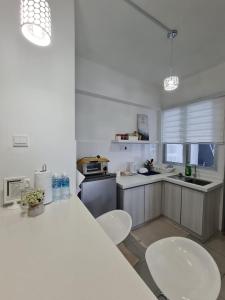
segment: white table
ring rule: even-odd
[[[64,201],[47,206],[44,214],[35,218],[21,218],[18,211],[11,212],[4,209],[0,209],[0,291],[1,299],[8,300],[113,300],[157,300],[153,294],[111,241],[106,235],[99,225],[83,205],[77,197],[68,201]]]

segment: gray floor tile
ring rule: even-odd
[[[196,242],[207,250],[211,255],[214,259],[217,264],[220,271],[221,277],[224,276],[225,272],[225,257],[219,253],[217,249],[215,250],[211,248],[208,245],[209,242],[202,243],[201,241],[191,235],[190,235],[187,237]],[[210,243],[211,247],[214,246],[214,242],[215,237],[213,237],[210,241]]]
[[[218,234],[213,237],[206,243],[206,247],[213,250],[218,253],[224,256],[225,256],[225,236],[220,233]]]
[[[218,267],[222,277],[225,275],[225,256],[224,256],[212,249],[206,247],[206,249],[211,255],[214,259],[217,264]]]
[[[222,278],[221,287],[220,296],[219,297],[223,299],[225,299],[225,277]]]
[[[160,300],[169,300],[163,295],[159,295],[158,298]]]
[[[200,245],[205,248],[206,247],[206,243],[204,242],[203,242],[194,236],[190,234],[186,237],[192,240]]]
[[[142,244],[146,246],[147,247],[156,241],[167,237],[176,236],[187,237],[189,233],[171,221],[164,217],[163,217],[156,220],[146,224],[140,228],[137,229],[133,231],[132,232],[136,239],[142,242]]]
[[[125,241],[123,242],[128,249],[139,259],[139,262],[141,262],[145,261],[145,254],[146,250],[137,240],[136,242],[135,238],[131,236],[133,235],[129,235]]]
[[[142,279],[149,287],[159,300],[164,300],[164,298],[160,297],[160,291],[156,285],[149,271],[145,258],[146,247],[155,241],[165,237],[172,236],[181,236],[189,238],[198,243],[206,249],[212,256],[215,260],[217,264],[221,274],[222,280],[222,285],[220,295],[218,300],[225,300],[225,236],[220,233],[216,235],[207,242],[203,243],[169,220],[165,218],[161,218],[145,225],[138,229],[132,232],[125,241],[124,243],[128,249],[132,252],[139,258],[139,262],[137,264],[134,268]]]
[[[125,246],[134,254],[139,258],[139,262],[136,264],[134,268],[139,275],[143,280],[149,287],[151,290],[156,296],[157,298],[160,294],[160,292],[159,290],[155,284],[153,279],[150,273],[146,262],[145,257],[146,248],[145,248],[141,245],[139,241],[138,241],[131,235],[129,235],[127,239],[124,242]]]
[[[138,263],[135,267],[135,269],[139,275],[143,280],[149,287],[151,290],[156,296],[157,298],[160,294],[160,291],[154,282],[154,281],[150,273],[147,265],[145,261],[144,262]]]

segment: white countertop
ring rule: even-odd
[[[126,189],[158,182],[164,181],[176,184],[193,189],[204,192],[208,192],[217,188],[223,185],[223,181],[221,180],[211,180],[208,178],[198,178],[200,179],[204,179],[211,182],[210,184],[203,186],[198,185],[191,183],[185,182],[178,179],[170,178],[172,176],[177,174],[175,173],[165,173],[167,174],[162,174],[156,175],[146,176],[138,174],[133,176],[121,176],[117,177],[117,183],[121,189]]]
[[[6,209],[0,209],[0,283],[1,299],[8,300],[104,300],[157,300],[150,290],[103,231],[77,197],[68,201],[64,201],[47,206],[44,214],[35,218],[20,217],[18,210],[12,212]]]

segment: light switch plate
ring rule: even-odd
[[[15,135],[12,137],[13,143],[13,147],[29,147],[29,139],[27,135]]]

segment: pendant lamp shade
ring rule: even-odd
[[[177,76],[170,76],[164,79],[164,90],[167,91],[173,91],[177,89],[179,85],[179,77]]]
[[[31,42],[37,45],[42,46],[48,46],[51,42],[51,13],[49,5],[46,0],[21,0],[21,30],[25,38]]]
[[[164,90],[168,92],[176,90],[179,86],[179,78],[178,76],[174,74],[173,65],[173,43],[174,39],[177,35],[178,34],[177,30],[172,30],[168,32],[167,36],[168,38],[171,42],[171,46],[170,61],[170,71],[169,76],[167,76],[164,80],[163,84]]]

